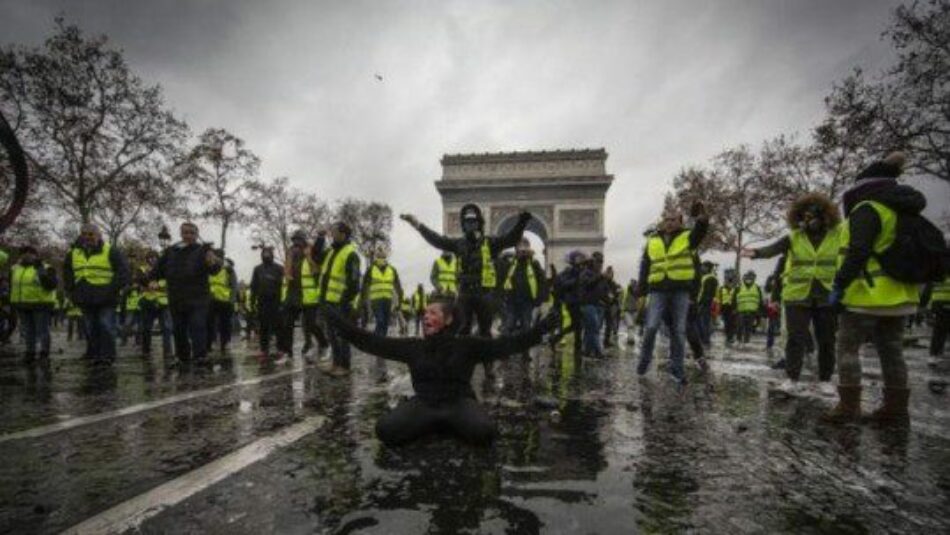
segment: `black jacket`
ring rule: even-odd
[[[516,258],[513,260],[515,268],[512,277],[512,289],[506,292],[509,298],[519,301],[532,301],[536,306],[542,303],[547,299],[548,287],[547,280],[545,274],[544,269],[537,260],[526,258]],[[526,269],[532,269],[537,281],[537,294],[532,300]],[[507,269],[502,276],[502,285],[507,279]]]
[[[648,253],[648,246],[645,245],[641,260],[639,272],[640,289],[641,295],[651,292],[695,291],[695,280],[677,281],[666,279],[657,284],[652,284],[648,283],[651,262]],[[693,228],[689,230],[689,248],[694,252],[705,237],[708,230],[708,220],[704,217],[696,220]],[[675,236],[667,236],[662,234],[658,234],[668,246]]]
[[[262,263],[254,268],[250,284],[250,306],[256,311],[259,301],[280,301],[282,281],[283,283],[284,270],[283,266],[277,263],[266,264]]]
[[[581,278],[583,270],[580,268],[568,266],[558,274],[554,281],[554,287],[553,289],[556,300],[567,305],[576,305],[580,303],[582,291]]]
[[[222,267],[220,263],[210,266],[205,261],[206,254],[212,247],[207,244],[193,244],[187,245],[181,241],[164,250],[151,274],[153,280],[166,279],[169,307],[182,307],[206,305],[211,304],[209,276],[216,274]]]
[[[534,327],[517,335],[492,339],[457,335],[447,332],[424,338],[392,338],[376,335],[358,328],[339,316],[335,311],[329,310],[326,315],[327,320],[342,336],[361,351],[384,358],[405,363],[409,366],[413,387],[418,398],[430,405],[448,403],[461,398],[476,398],[470,384],[475,365],[526,351],[541,341],[542,337],[556,322],[551,320],[551,316]]]
[[[609,298],[610,291],[612,290],[611,283],[603,274],[592,269],[588,268],[581,272],[579,284],[579,304],[584,305],[594,305],[605,306]]]
[[[72,262],[73,250],[83,248],[78,239],[68,252],[64,261],[63,274],[65,291],[73,303],[80,307],[89,307],[118,306],[120,293],[130,282],[130,272],[129,267],[124,256],[117,247],[111,247],[109,257],[113,273],[112,283],[105,286],[98,286],[90,285],[86,281],[76,282]],[[87,254],[92,255],[102,251],[105,243],[101,242],[88,250]]]
[[[435,232],[424,225],[420,225],[418,230],[424,239],[433,246],[444,251],[452,252],[456,255],[460,264],[460,271],[458,275],[459,292],[465,295],[480,294],[483,290],[481,283],[482,264],[481,251],[482,240],[471,240],[465,237],[457,238],[450,238]],[[515,246],[521,239],[529,219],[519,219],[509,232],[501,236],[494,237],[488,236],[484,237],[488,242],[492,259],[496,259],[501,251]]]
[[[844,213],[848,215],[850,239],[846,256],[836,275],[834,288],[845,290],[858,276],[863,276],[867,261],[873,251],[874,242],[881,231],[881,222],[876,211],[868,204],[855,209],[856,205],[865,200],[877,201],[900,213],[918,214],[926,207],[926,199],[923,194],[911,187],[898,184],[895,179],[885,178],[863,180],[844,194]]]

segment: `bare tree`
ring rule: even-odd
[[[219,223],[221,227],[220,246],[223,250],[226,246],[227,233],[231,225],[244,221],[248,210],[249,187],[257,177],[260,161],[256,155],[245,147],[244,141],[223,129],[209,128],[203,132],[178,169],[179,178],[187,183],[199,202],[197,213],[199,217]]]
[[[361,253],[371,261],[375,258],[375,254],[380,246],[389,247],[391,243],[391,234],[393,220],[392,209],[387,204],[376,202],[369,202],[351,198],[347,198],[338,203],[335,212],[336,219],[347,223],[353,231],[353,237],[358,246]]]
[[[186,125],[165,108],[161,87],[147,85],[128,68],[121,51],[110,48],[106,36],[86,38],[76,26],[66,24],[62,18],[56,18],[56,32],[39,49],[9,48],[0,53],[0,105],[12,119],[37,179],[45,182],[52,201],[72,218],[82,222],[93,220],[99,198],[112,189],[125,187],[143,174],[163,168],[175,157],[187,134]]]
[[[741,265],[740,251],[744,248],[759,242],[776,237],[784,227],[784,209],[781,198],[763,172],[761,163],[746,145],[722,151],[712,159],[710,169],[692,167],[680,172],[674,179],[674,192],[678,206],[685,211],[695,200],[703,200],[710,218],[710,232],[704,244],[713,249],[735,253],[735,269],[739,272]]]
[[[328,216],[325,203],[321,202],[315,195],[306,193],[289,185],[289,180],[285,177],[279,177],[267,183],[256,181],[249,185],[248,217],[247,219],[251,237],[256,243],[276,246],[280,258],[286,258],[290,243],[290,237],[295,230],[301,229],[312,236],[326,227]]]

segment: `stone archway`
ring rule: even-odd
[[[444,155],[441,161],[443,171],[441,180],[434,182],[443,200],[443,233],[450,235],[460,235],[458,214],[463,205],[471,202],[479,205],[486,219],[486,228],[493,234],[509,229],[520,211],[529,210],[537,217],[528,227],[544,241],[547,261],[560,268],[568,251],[576,249],[587,252],[602,251],[606,238],[604,234],[604,200],[613,179],[605,170],[606,152],[603,148],[578,150]]]

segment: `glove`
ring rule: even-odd
[[[828,296],[828,304],[834,307],[841,307],[841,301],[843,296],[843,292],[839,288],[835,287],[830,292]]]
[[[559,307],[555,307],[543,317],[540,321],[545,332],[551,332],[557,329],[562,323]]]
[[[532,218],[533,217],[531,213],[527,211],[522,211],[519,215],[519,222],[524,223],[525,223],[529,222]]]
[[[695,201],[690,208],[690,216],[694,218],[699,217],[705,213],[705,207],[702,201]]]

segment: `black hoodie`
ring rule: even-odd
[[[846,289],[857,277],[862,276],[868,259],[872,253],[874,243],[881,230],[881,222],[876,211],[869,204],[854,209],[861,202],[871,200],[876,201],[902,214],[918,215],[926,206],[926,199],[923,194],[911,187],[897,183],[894,178],[872,178],[860,181],[843,195],[843,209],[848,218],[850,237],[847,254],[836,275],[834,287],[841,290]]]

